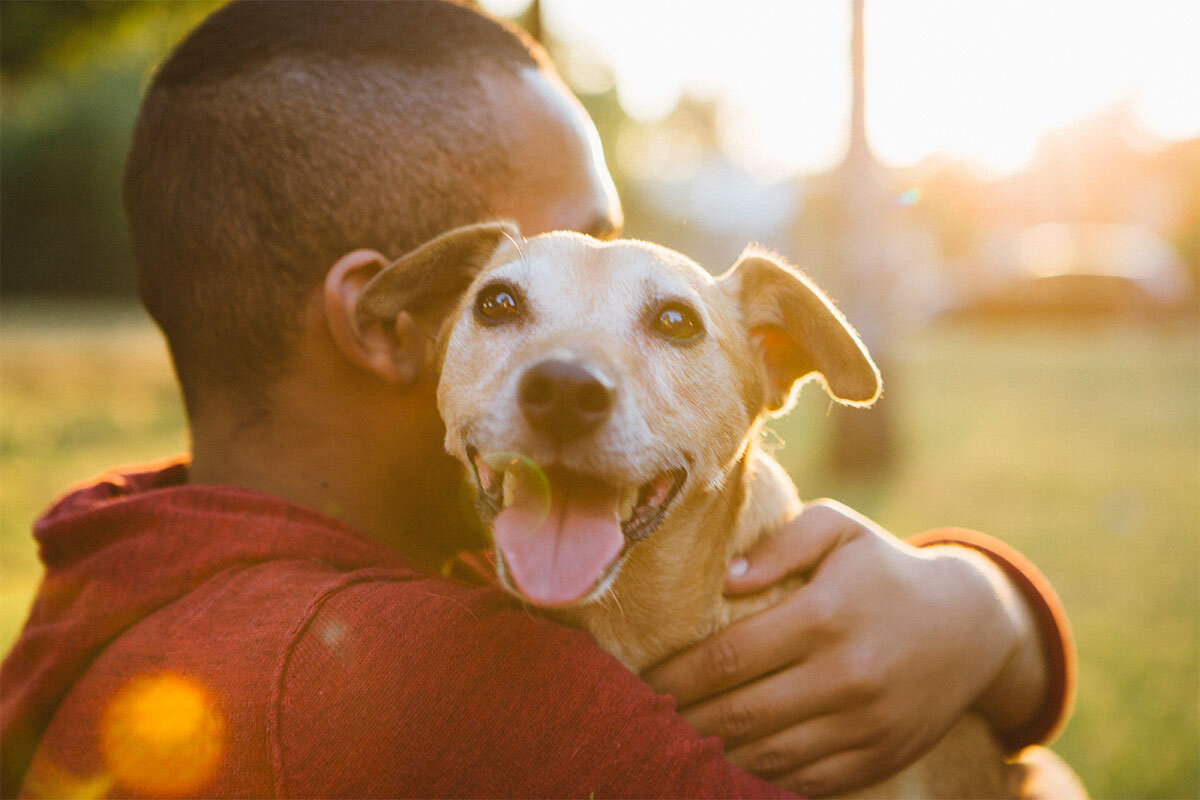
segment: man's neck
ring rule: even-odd
[[[349,413],[277,413],[251,423],[229,424],[230,415],[206,415],[204,424],[193,424],[193,458],[190,474],[191,483],[233,485],[264,493],[322,512],[358,530],[432,571],[457,550],[475,545],[459,506],[459,470],[449,457],[439,451],[412,452],[411,440],[406,447],[394,427],[377,425]]]

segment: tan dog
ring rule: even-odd
[[[447,428],[446,449],[474,471],[480,515],[492,528],[503,586],[556,618],[587,628],[600,646],[636,672],[775,601],[790,587],[779,586],[752,598],[726,599],[721,589],[729,562],[800,511],[800,500],[783,470],[756,447],[764,418],[788,410],[801,383],[813,377],[840,403],[868,406],[881,392],[879,373],[853,329],[812,282],[765,254],[748,250],[734,267],[716,280],[680,253],[639,241],[600,242],[574,233],[551,233],[525,240],[510,226],[486,223],[449,232],[385,269],[365,290],[358,311],[361,324],[389,324],[406,311],[435,338],[434,366],[441,371],[437,402]],[[1012,792],[1001,752],[981,720],[968,716],[925,758],[863,795],[901,797],[999,797]]]

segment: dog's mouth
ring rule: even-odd
[[[481,454],[473,450],[468,452],[479,488],[477,502],[481,518],[491,527],[502,571],[520,594],[534,604],[550,607],[571,605],[603,591],[612,581],[630,547],[651,535],[660,526],[687,479],[687,470],[681,467],[665,471],[643,484],[619,486],[583,473],[556,466],[541,469],[530,460],[514,453]]]

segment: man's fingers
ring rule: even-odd
[[[820,797],[848,792],[866,787],[878,782],[895,771],[892,767],[883,765],[878,751],[868,748],[858,748],[839,751],[775,779],[775,784],[806,797]]]
[[[760,777],[778,782],[780,777],[793,775],[827,761],[841,753],[858,751],[867,744],[867,738],[860,728],[849,723],[841,717],[852,715],[831,715],[814,718],[731,750],[726,754],[730,760],[747,771]]]
[[[822,685],[819,679],[820,667],[807,662],[780,671],[685,709],[682,715],[703,735],[713,735],[722,739],[727,750],[762,739],[784,729],[845,707],[855,702],[856,698],[844,692],[811,691],[812,687]]]
[[[741,620],[709,638],[644,672],[642,678],[660,693],[674,695],[680,707],[686,707],[698,701],[800,661],[809,653],[819,632],[804,630],[796,621],[799,590],[775,606]],[[786,630],[788,635],[781,635],[780,630]]]
[[[730,594],[741,594],[759,591],[789,575],[810,572],[840,543],[865,531],[865,520],[848,508],[833,500],[821,500],[807,504],[800,514],[773,535],[766,537],[742,558],[735,559],[726,578],[725,591]]]

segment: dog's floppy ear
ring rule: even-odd
[[[739,305],[746,330],[761,354],[766,379],[764,407],[768,412],[779,413],[790,408],[801,382],[810,377],[817,377],[831,397],[843,405],[868,406],[878,398],[882,387],[879,372],[858,335],[832,303],[806,276],[782,263],[770,254],[748,247],[734,266],[718,280]]]
[[[518,230],[512,223],[497,221],[464,226],[446,232],[380,270],[364,287],[358,299],[355,314],[360,327],[375,322],[389,323],[403,312],[409,313],[430,335],[435,333],[458,300],[499,247],[506,242],[516,242],[521,238]]]

